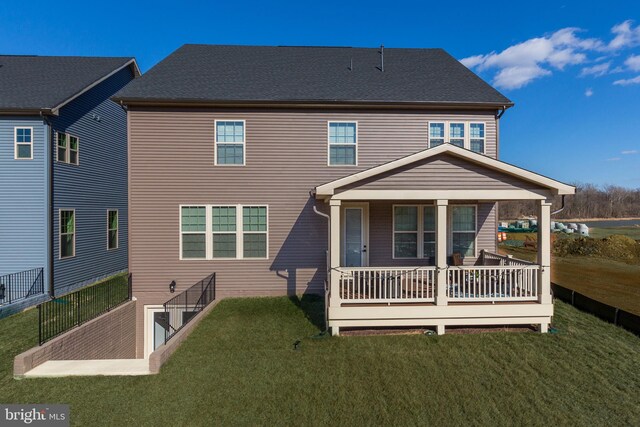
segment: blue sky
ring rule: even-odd
[[[517,104],[504,115],[501,125],[501,159],[564,181],[640,187],[640,2],[549,1],[497,3],[475,2],[424,2],[275,1],[269,2],[161,1],[57,2],[4,0],[0,5],[0,52],[6,54],[135,56],[143,72],[184,43],[288,45],[317,45],[411,47],[442,47],[472,68]]]

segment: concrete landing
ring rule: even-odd
[[[64,361],[48,361],[23,374],[25,378],[63,377],[70,376],[125,376],[150,375],[149,364],[149,359],[112,359],[108,360],[86,360]]]

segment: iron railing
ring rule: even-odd
[[[40,345],[68,331],[111,310],[132,298],[132,275],[122,274],[107,280],[60,297],[54,298],[38,306],[39,318],[39,341]]]
[[[29,270],[0,276],[0,306],[9,304],[32,296],[39,295],[44,293],[44,285],[43,268],[35,268]]]
[[[183,292],[164,303],[164,320],[165,344],[201,311],[212,302],[215,300],[216,273],[213,273]]]

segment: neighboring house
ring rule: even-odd
[[[549,276],[549,243],[550,199],[555,194],[573,194],[575,188],[498,160],[499,118],[514,104],[441,49],[394,49],[185,45],[113,97],[127,106],[130,138],[130,269],[134,277],[133,291],[138,300],[138,356],[146,355],[162,342],[164,324],[160,305],[171,297],[170,284],[175,280],[177,293],[216,271],[218,296],[290,295],[305,292],[328,293],[328,323],[335,335],[341,327],[436,326],[440,334],[448,325],[536,324],[545,332],[553,313]],[[539,212],[539,265],[495,255],[498,200],[537,200]]]
[[[111,100],[111,96],[140,74],[134,58],[17,56],[0,56],[0,307],[12,303],[27,307],[50,294],[60,295],[101,278],[128,269],[127,148],[126,113],[122,107]]]

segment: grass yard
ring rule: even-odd
[[[308,297],[301,301],[284,298],[225,299],[202,322],[157,376],[13,380],[11,370],[13,356],[33,345],[37,337],[35,310],[0,320],[0,403],[70,403],[73,425],[419,425],[640,425],[640,338],[558,301],[554,321],[558,334],[515,333],[499,332],[470,335],[425,336],[421,335],[311,338],[318,333],[322,315],[322,300]],[[298,338],[302,342],[297,352],[292,346]]]

